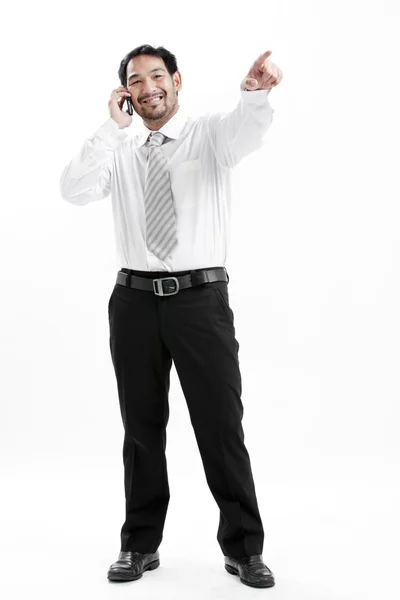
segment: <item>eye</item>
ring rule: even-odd
[[[140,81],[138,80],[136,81],[131,84],[132,85],[134,85]],[[163,77],[163,75],[159,74],[154,77]]]

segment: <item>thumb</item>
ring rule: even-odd
[[[256,79],[250,78],[245,80],[247,81],[245,82],[246,86],[246,87],[251,88],[257,88],[258,84],[258,82]]]

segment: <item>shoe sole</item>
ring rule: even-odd
[[[235,568],[227,564],[225,564],[225,568],[227,572],[234,575],[238,575],[241,582],[251,587],[258,587],[256,588],[263,587],[271,587],[275,585],[275,581],[273,580],[257,583],[250,583],[247,581],[241,578],[238,569]]]
[[[109,573],[107,577],[110,581],[120,582],[133,581],[138,579],[142,577],[144,572],[148,570],[154,570],[160,566],[160,558],[155,561],[149,563],[144,567],[142,572],[134,576],[128,572],[124,573],[122,570],[118,572]]]

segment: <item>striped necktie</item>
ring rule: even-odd
[[[151,132],[147,144],[149,148],[147,167],[145,177],[144,197],[146,221],[146,242],[148,249],[163,260],[169,255],[177,243],[176,228],[176,220],[167,161],[160,147],[164,140],[164,134],[157,132]]]

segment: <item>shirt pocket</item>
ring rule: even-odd
[[[170,168],[171,187],[175,202],[178,210],[184,210],[195,205],[199,193],[201,182],[201,159],[193,159],[191,160],[181,162]]]

